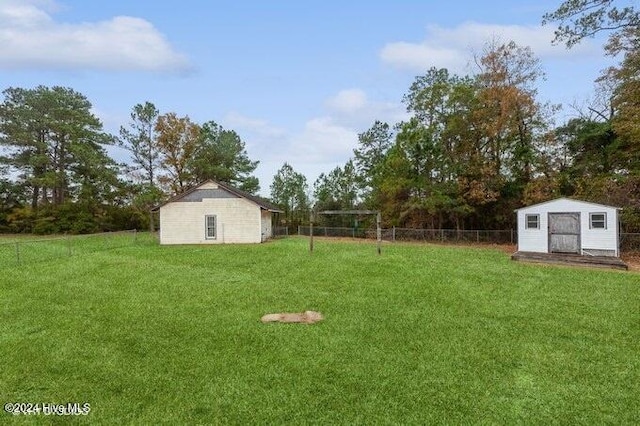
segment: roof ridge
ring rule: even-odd
[[[229,183],[212,179],[207,179],[196,184],[188,188],[182,192],[171,197],[162,203],[153,208],[152,211],[157,211],[162,207],[168,204],[179,200],[194,192],[196,190],[207,183],[213,183],[227,191],[237,196],[248,200],[256,204],[263,209],[275,212],[282,212],[282,210],[273,203],[258,196],[254,195],[235,187]]]

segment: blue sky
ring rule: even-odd
[[[150,100],[164,113],[174,112],[200,123],[211,120],[240,133],[251,159],[261,161],[256,173],[261,183],[261,194],[268,195],[272,177],[285,161],[307,176],[310,187],[317,176],[347,162],[357,144],[357,134],[366,130],[378,119],[393,124],[406,117],[401,100],[414,78],[433,66],[449,68],[453,73],[472,73],[471,58],[491,38],[529,45],[541,60],[547,79],[539,85],[540,100],[564,104],[559,121],[574,113],[568,104],[584,101],[593,92],[593,81],[611,61],[603,55],[602,40],[590,40],[571,50],[552,45],[553,27],[540,27],[542,13],[554,10],[561,1],[470,1],[444,2],[409,0],[379,1],[293,1],[121,0],[99,1],[75,0],[0,0],[0,87],[68,86],[86,95],[108,131],[116,134],[120,126],[127,124],[132,106]],[[126,153],[115,147],[109,152],[120,161],[126,159]]]

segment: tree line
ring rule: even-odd
[[[540,62],[529,47],[510,42],[488,42],[483,50],[470,59],[476,70],[472,75],[456,75],[445,69],[432,68],[415,79],[402,100],[411,116],[404,122],[390,124],[378,121],[358,136],[358,144],[346,164],[320,176],[310,188],[304,178],[285,163],[273,184],[271,194],[285,206],[287,220],[291,223],[305,221],[312,210],[365,208],[380,210],[386,226],[469,229],[509,229],[515,226],[515,208],[564,196],[621,207],[624,231],[640,232],[640,14],[632,7],[616,8],[610,0],[579,1],[567,0],[557,10],[544,16],[544,23],[559,22],[555,41],[571,47],[584,38],[605,30],[612,31],[605,52],[621,59],[619,66],[604,70],[597,80],[593,98],[582,105],[574,105],[575,117],[557,126],[553,120],[559,106],[538,101],[537,85],[544,76]],[[342,219],[320,218],[327,224],[337,225]]]
[[[352,157],[343,165],[320,175],[310,187],[305,176],[286,163],[277,171],[270,188],[271,201],[282,207],[281,224],[295,225],[308,222],[312,211],[362,208],[380,210],[386,226],[469,229],[513,229],[516,208],[562,196],[567,196],[621,207],[625,232],[640,232],[640,15],[633,7],[616,8],[612,0],[568,0],[542,18],[545,23],[557,22],[556,41],[571,46],[600,31],[611,31],[605,52],[620,59],[619,65],[603,71],[597,82],[593,98],[583,105],[573,105],[577,116],[557,126],[553,120],[559,106],[540,102],[536,87],[544,76],[540,61],[528,46],[491,41],[470,59],[476,72],[462,76],[443,68],[432,68],[415,78],[402,99],[410,118],[399,123],[374,122],[370,128],[360,133]],[[136,105],[117,136],[106,133],[86,97],[70,88],[40,86],[33,89],[7,88],[0,110],[0,232],[81,232],[156,227],[150,209],[164,199],[208,178],[223,181],[254,195],[259,189],[258,179],[253,174],[259,162],[250,159],[239,135],[211,121],[200,124],[171,112],[162,114],[150,101]],[[131,159],[125,164],[118,163],[107,154],[109,145],[126,149]],[[324,217],[325,225],[341,225],[346,218]]]
[[[33,89],[9,88],[3,91],[4,100],[0,105],[0,167],[3,173],[0,183],[0,232],[57,233],[61,232],[84,233],[125,229],[154,229],[154,217],[150,210],[167,196],[179,193],[191,185],[207,179],[224,181],[253,194],[259,189],[258,179],[252,174],[259,163],[248,158],[244,143],[235,131],[225,129],[213,121],[194,123],[188,116],[180,117],[173,112],[163,114],[150,102],[134,105],[128,124],[121,127],[117,136],[106,133],[101,123],[91,111],[91,104],[84,95],[69,88],[39,86]],[[107,152],[108,146],[124,148],[130,155],[132,161],[118,164]]]

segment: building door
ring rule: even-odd
[[[581,254],[580,239],[580,213],[549,213],[548,217],[549,229],[549,252],[554,253],[574,253]]]

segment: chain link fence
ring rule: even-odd
[[[620,233],[620,251],[627,253],[632,252],[636,252],[640,253],[640,233]]]
[[[392,228],[382,229],[382,239],[388,241],[418,241],[452,243],[481,243],[504,244],[515,244],[517,240],[517,235],[515,231],[511,230],[465,230],[443,229],[428,229],[398,228],[394,227]],[[341,237],[362,238],[377,239],[377,229],[372,229],[341,227],[326,227],[321,226],[313,228],[314,236]],[[298,226],[298,235],[310,236],[310,227],[306,226]]]
[[[313,232],[314,236],[339,237],[362,238],[367,238],[369,229],[348,227],[335,227],[313,226]],[[298,226],[298,235],[303,235],[310,236],[310,226]],[[373,230],[373,238],[375,238],[375,230]]]
[[[420,241],[450,243],[479,243],[502,244],[515,244],[517,241],[517,233],[513,230],[465,230],[443,229],[420,229],[398,228],[393,228],[385,231],[387,238],[392,241]]]
[[[276,238],[281,237],[285,237],[289,235],[289,228],[285,226],[280,226],[278,227],[273,227],[272,232],[273,230],[273,237]]]
[[[52,260],[58,258],[67,257],[85,253],[107,250],[135,244],[142,236],[135,230],[81,235],[68,235],[35,239],[19,236],[11,241],[4,242],[0,238],[0,266],[16,266],[35,262]],[[144,239],[154,239],[155,235],[144,233]]]
[[[468,230],[399,228],[392,228],[382,229],[382,239],[386,241],[416,241],[446,243],[479,244],[506,244],[513,245],[517,244],[517,230]],[[314,236],[376,239],[376,229],[370,229],[343,227],[332,227],[314,226],[313,230]],[[640,252],[640,233],[620,233],[620,252]],[[309,226],[298,226],[298,235],[309,236],[311,231]]]

